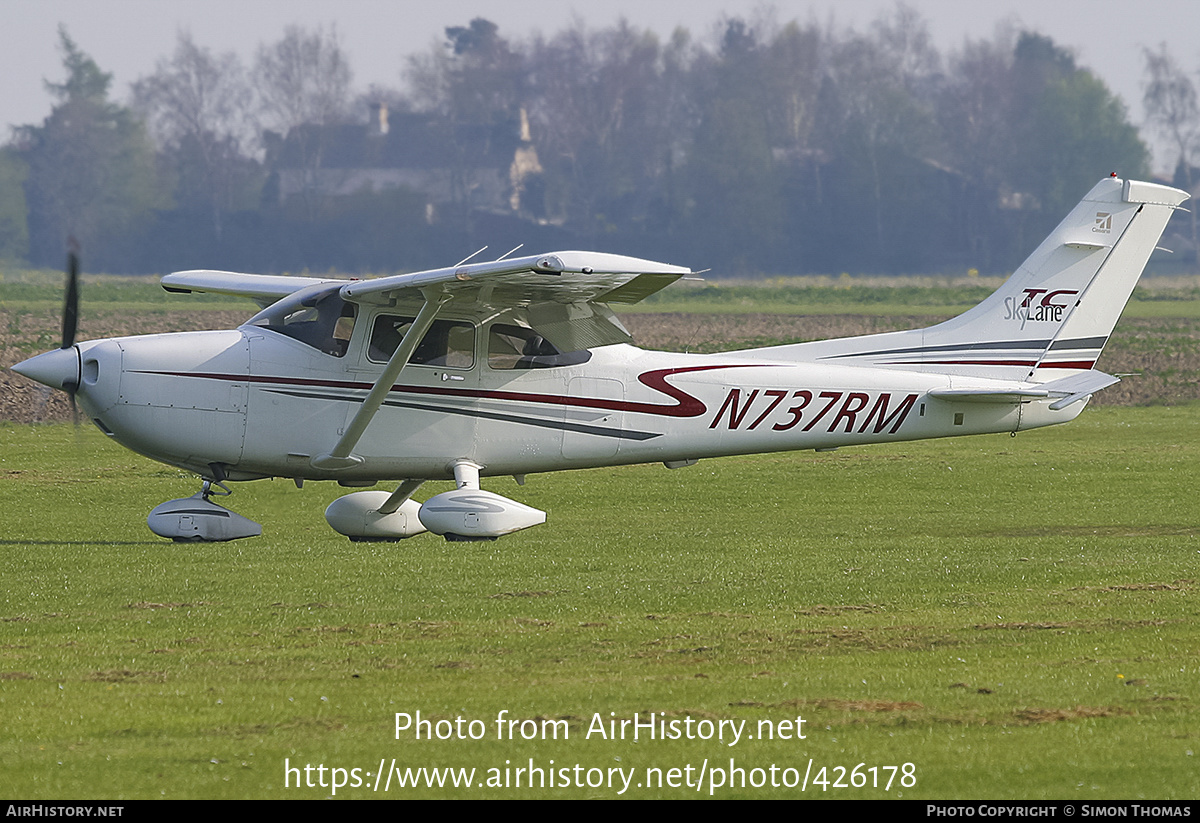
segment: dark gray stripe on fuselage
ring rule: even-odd
[[[957,351],[984,351],[993,350],[1000,352],[1011,350],[1061,350],[1102,348],[1108,337],[1093,337],[1058,341],[1042,340],[980,342],[974,343],[950,344],[857,352],[833,355],[820,359],[833,359],[870,356],[950,352]]]
[[[1108,338],[1107,336],[1101,336],[1097,337],[1085,338],[1055,341],[1050,347],[1051,350],[1074,349],[1102,349],[1106,343]]]
[[[408,408],[438,413],[462,415],[567,431],[605,437],[643,441],[662,436],[661,433],[614,429],[561,420],[551,420],[543,418],[530,418],[498,412],[474,409],[466,409],[409,402],[395,401],[384,401],[383,405],[398,408]],[[334,395],[312,392],[305,392],[268,389],[266,392],[304,398],[337,401],[362,402],[363,398],[343,395]]]

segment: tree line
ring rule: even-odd
[[[43,123],[17,127],[0,151],[0,260],[10,265],[59,266],[68,237],[81,244],[89,269],[137,273],[199,267],[262,271],[328,270],[386,272],[451,264],[481,246],[525,243],[529,252],[568,247],[621,252],[716,269],[723,275],[848,271],[882,273],[1011,270],[1100,176],[1148,176],[1148,151],[1121,101],[1065,48],[1039,33],[1009,27],[943,55],[918,14],[901,4],[860,31],[793,20],[725,18],[706,39],[680,28],[664,39],[622,21],[602,29],[576,24],[552,35],[509,38],[483,17],[446,30],[444,44],[408,58],[401,87],[355,90],[350,59],[333,28],[288,28],[278,41],[260,46],[251,63],[199,46],[185,33],[123,102],[112,99],[112,80],[62,28],[63,82],[45,82],[54,107]],[[1181,182],[1190,186],[1193,157],[1200,148],[1200,120],[1192,80],[1163,49],[1147,52],[1146,107],[1153,127],[1178,151]],[[345,146],[367,146],[369,129],[385,130],[389,115],[397,143],[430,168],[395,172],[387,185],[356,185]]]

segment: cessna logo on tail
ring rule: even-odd
[[[1026,321],[1043,322],[1062,322],[1067,304],[1051,302],[1061,295],[1077,295],[1079,290],[1053,290],[1028,288],[1023,290],[1024,300],[1019,302],[1019,297],[1010,297],[1005,299],[1006,314],[1004,320],[1019,320],[1023,327]]]
[[[1092,229],[1093,232],[1104,233],[1110,233],[1112,226],[1112,217],[1111,213],[1103,212],[1096,212],[1095,224]]]

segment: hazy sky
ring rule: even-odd
[[[779,0],[773,3],[743,0],[473,0],[75,0],[0,0],[0,140],[7,140],[7,126],[40,122],[51,109],[42,81],[63,78],[57,35],[58,24],[65,24],[74,40],[103,70],[114,73],[114,95],[125,100],[131,82],[154,69],[156,61],[173,53],[177,31],[188,30],[198,44],[219,52],[233,50],[249,61],[259,43],[277,40],[289,23],[310,26],[335,24],[350,55],[357,89],[374,84],[399,87],[405,57],[443,39],[443,30],[481,15],[498,24],[502,35],[519,39],[537,30],[550,35],[579,18],[594,26],[607,26],[623,16],[633,24],[667,35],[677,24],[687,27],[696,38],[707,38],[722,15],[752,17],[762,8],[774,8],[777,20],[813,19],[862,30],[873,19],[896,4],[891,0]],[[1184,67],[1200,70],[1200,3],[1194,0],[978,0],[908,0],[926,19],[943,56],[967,39],[990,38],[998,22],[1012,18],[1074,50],[1079,63],[1093,70],[1126,102],[1136,123],[1141,126],[1142,50],[1165,42]],[[1157,153],[1155,169],[1168,168],[1175,158]]]

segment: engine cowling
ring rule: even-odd
[[[545,512],[491,492],[476,488],[461,488],[435,495],[419,507],[419,519],[430,532],[442,535],[452,541],[493,540],[503,535],[544,523],[546,519]]]

